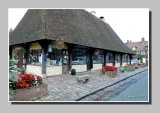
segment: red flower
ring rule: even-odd
[[[112,71],[117,70],[117,67],[113,66],[110,66],[106,65],[102,68],[105,69],[107,71]]]
[[[37,81],[40,83],[42,83],[42,77],[41,76],[37,76]]]
[[[29,88],[29,84],[25,84],[27,85],[24,87]]]

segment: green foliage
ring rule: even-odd
[[[137,54],[137,58],[141,60],[144,58],[147,58],[148,56],[148,54],[145,55]]]
[[[14,92],[13,88],[9,88],[9,94],[13,95],[14,93]]]
[[[14,71],[21,71],[21,69],[20,68],[16,68],[15,66],[17,63],[17,61],[12,59],[10,59],[9,62],[9,72],[12,73]]]
[[[76,75],[76,69],[72,69],[71,71],[71,75]]]
[[[22,46],[20,49],[17,49],[16,54],[19,55],[23,55],[27,52],[26,51]]]
[[[12,73],[16,71],[21,71],[21,69],[20,68],[16,68],[15,66],[17,63],[17,61],[12,59],[10,59],[9,62],[9,92],[10,94],[14,94],[15,81],[16,82],[17,81],[17,77]]]

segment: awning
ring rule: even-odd
[[[30,50],[35,50],[42,49],[40,44],[37,42],[33,43],[32,43],[30,47]]]

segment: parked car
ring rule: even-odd
[[[140,62],[136,59],[132,59],[131,62],[131,64],[138,64]]]
[[[74,59],[72,62],[72,64],[85,64],[86,62],[86,58],[82,57],[77,57],[77,59]]]

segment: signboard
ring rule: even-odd
[[[56,47],[55,48],[59,49],[63,49],[64,47],[64,40],[62,39],[57,39],[56,43]]]

